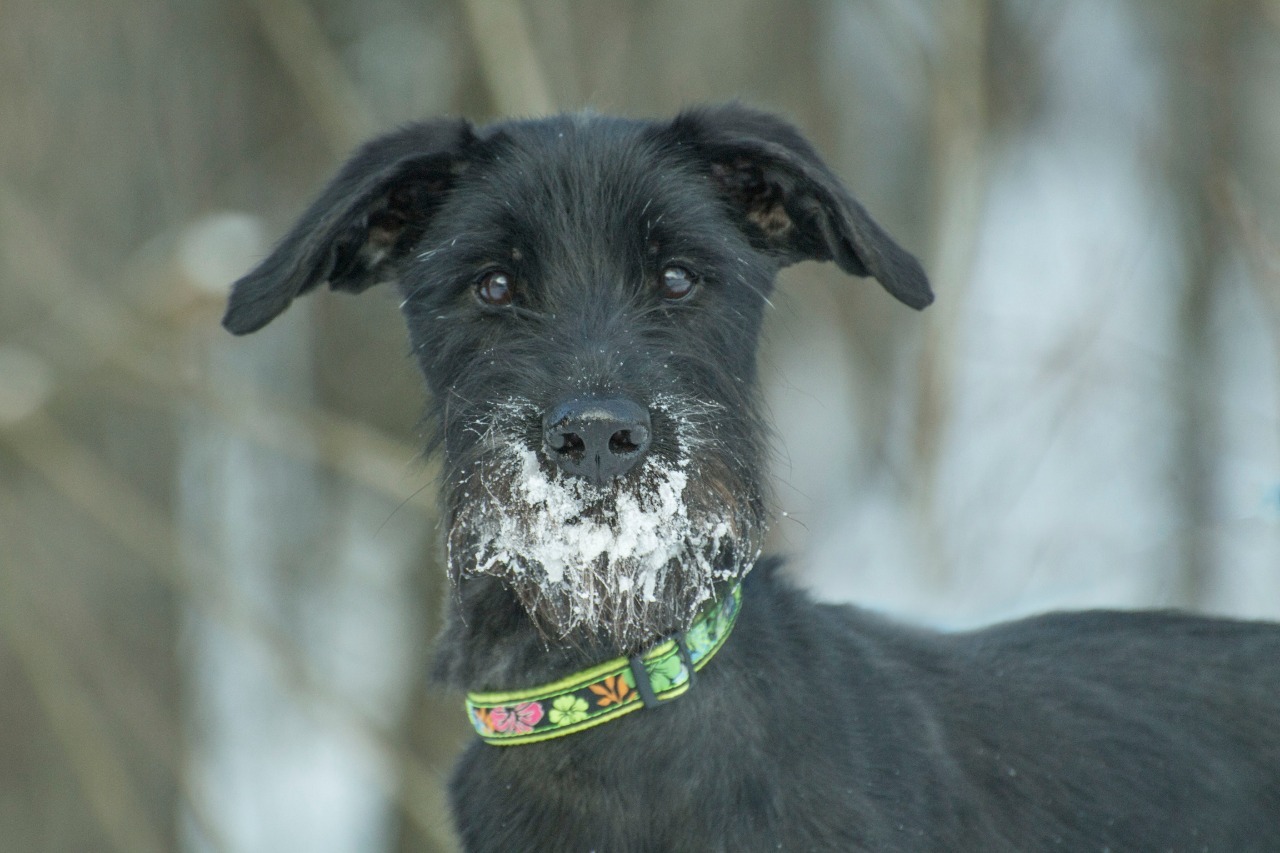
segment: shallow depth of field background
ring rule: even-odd
[[[829,0],[644,0],[103,0],[93,3],[11,0],[0,7],[0,847],[7,851],[452,851],[441,786],[467,730],[458,697],[429,688],[424,676],[444,594],[431,460],[420,459],[421,396],[391,290],[304,299],[260,334],[235,340],[217,325],[228,284],[264,253],[355,143],[411,118],[456,112],[477,119],[587,107],[639,116],[665,115],[685,104],[736,97],[784,113],[803,128],[877,218],[926,263],[939,298],[923,315],[899,306],[875,284],[808,263],[783,274],[761,362],[776,433],[774,547],[794,554],[790,572],[824,599],[855,601],[919,623],[954,629],[1055,607],[1172,606],[1253,617],[1280,617],[1280,9],[1277,0]]]

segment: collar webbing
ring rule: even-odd
[[[551,683],[513,692],[468,693],[465,704],[474,727],[486,742],[500,746],[532,743],[580,731],[645,707],[654,707],[686,692],[692,684],[693,673],[703,667],[724,643],[736,620],[741,604],[741,585],[736,583],[729,593],[698,617],[688,631],[664,641],[642,655],[615,658]]]

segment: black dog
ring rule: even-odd
[[[475,129],[455,119],[421,123],[373,141],[355,155],[272,254],[235,286],[224,324],[238,335],[263,327],[297,296],[323,283],[348,292],[397,281],[413,347],[433,396],[434,445],[443,451],[450,569],[457,593],[437,662],[439,679],[470,692],[471,718],[484,738],[466,752],[450,789],[458,828],[469,851],[529,851],[1280,851],[1280,627],[1161,613],[1057,614],[951,637],[904,629],[848,607],[820,606],[781,582],[775,560],[757,560],[766,515],[755,355],[761,321],[778,268],[803,259],[830,260],[852,275],[873,277],[905,304],[921,309],[933,299],[921,267],[877,226],[794,129],[769,115],[730,105],[652,123],[579,114]]]

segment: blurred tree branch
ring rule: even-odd
[[[217,393],[205,383],[183,355],[183,342],[189,339],[182,332],[144,319],[121,300],[103,294],[119,292],[119,288],[102,288],[80,273],[55,242],[39,216],[10,189],[0,184],[0,214],[8,226],[0,233],[0,247],[18,256],[19,247],[33,263],[14,281],[50,307],[49,319],[63,327],[57,337],[70,337],[78,342],[73,358],[59,365],[65,375],[87,374],[106,363],[131,378],[164,393],[159,395],[162,402],[182,406],[191,402],[222,419],[227,427],[259,444],[304,462],[324,465],[361,484],[425,513],[429,521],[435,518],[435,495],[419,488],[406,498],[403,488],[407,461],[418,457],[420,451],[362,422],[313,408],[294,408],[253,387],[222,384]],[[433,463],[421,475],[426,482],[435,480],[436,467]],[[312,441],[294,441],[291,436],[308,435]]]
[[[344,156],[379,130],[379,123],[367,106],[367,102],[347,73],[310,5],[304,0],[244,0],[257,16],[263,33],[292,81],[319,119],[335,155]]]
[[[0,561],[0,632],[16,656],[80,786],[93,813],[113,847],[123,853],[162,853],[166,847],[143,803],[143,797],[132,780],[120,750],[108,732],[94,702],[80,684],[53,634],[38,620],[19,584],[19,561],[8,559]],[[6,493],[2,502],[13,503],[17,499]]]
[[[952,386],[951,365],[956,362],[955,345],[959,322],[965,308],[973,272],[973,257],[988,178],[984,155],[988,126],[989,81],[987,60],[992,11],[989,0],[966,0],[937,6],[938,41],[930,76],[931,103],[930,130],[933,194],[931,268],[940,296],[925,316],[925,334],[919,364],[913,458],[915,465],[913,483],[926,568],[939,583],[947,578],[946,558],[936,516],[936,480],[950,415]]]
[[[495,112],[502,115],[515,116],[541,115],[553,112],[556,107],[535,49],[530,37],[530,29],[521,0],[461,0],[461,5],[466,15],[469,31]]]
[[[204,806],[203,798],[192,789],[192,780],[186,772],[185,745],[175,716],[163,705],[153,686],[143,678],[86,599],[83,590],[67,581],[65,572],[56,571],[53,555],[31,553],[28,548],[25,557],[28,565],[44,565],[50,570],[39,572],[39,583],[32,582],[35,573],[14,580],[20,597],[31,604],[31,610],[47,638],[76,639],[73,647],[64,650],[68,660],[77,660],[86,695],[90,692],[89,681],[97,686],[96,694],[105,698],[105,705],[109,706],[115,718],[142,747],[149,760],[165,768],[205,843],[217,851],[230,849],[225,837]],[[38,522],[25,512],[33,529]]]
[[[401,743],[357,706],[309,671],[293,643],[224,582],[221,570],[183,547],[174,528],[165,515],[118,474],[102,464],[94,454],[73,440],[55,421],[39,413],[8,432],[9,445],[19,458],[122,544],[140,554],[144,572],[174,589],[192,606],[209,608],[217,617],[267,651],[281,682],[302,699],[329,713],[331,717],[344,723],[364,747],[391,765],[400,766],[411,782],[403,788],[390,787],[383,792],[391,799],[399,798],[406,815],[428,836],[446,845],[450,839],[440,774],[405,755]],[[402,797],[403,792],[434,792],[434,796]]]
[[[1231,247],[1214,191],[1230,172],[1236,153],[1235,94],[1239,71],[1235,47],[1253,9],[1253,0],[1206,0],[1180,10],[1168,23],[1175,30],[1173,56],[1180,59],[1170,64],[1172,102],[1169,136],[1177,141],[1170,149],[1170,184],[1178,199],[1185,269],[1177,312],[1176,344],[1181,351],[1174,377],[1175,447],[1171,478],[1181,518],[1176,552],[1181,561],[1175,576],[1176,600],[1185,607],[1203,606],[1216,570],[1212,534],[1218,502],[1217,483],[1220,431],[1216,397],[1219,381],[1213,330],[1213,308]]]

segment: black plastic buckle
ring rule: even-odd
[[[663,704],[663,700],[658,697],[654,689],[642,656],[634,655],[629,658],[629,662],[635,684],[636,691],[640,696],[646,709],[651,709]],[[672,637],[676,644],[679,655],[685,666],[688,686],[692,687],[695,671],[692,658],[686,643],[684,633],[680,632]]]

